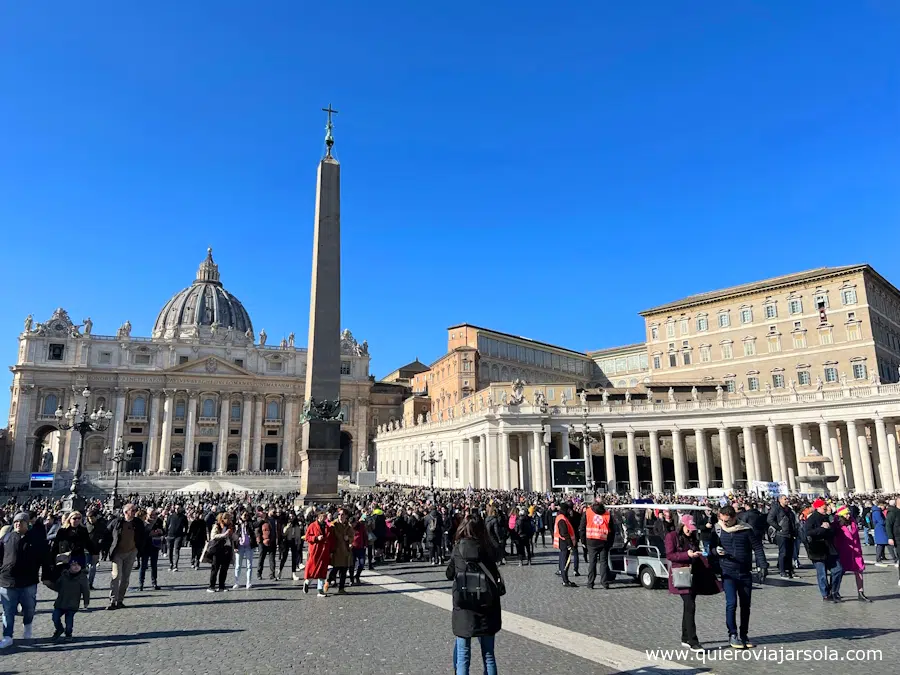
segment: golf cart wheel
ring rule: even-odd
[[[657,580],[657,576],[652,568],[648,566],[645,566],[640,569],[638,577],[641,585],[646,589],[651,590],[655,588]]]

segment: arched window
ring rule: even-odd
[[[131,413],[133,417],[144,417],[146,414],[146,401],[143,396],[139,396],[132,400],[132,408]]]
[[[184,399],[176,400],[175,411],[175,419],[184,419],[185,415],[186,405]]]
[[[45,415],[53,415],[58,407],[58,397],[54,394],[48,394],[45,398],[44,402],[43,413]]]
[[[238,401],[232,401],[231,406],[231,420],[241,420],[241,403]]]
[[[226,471],[231,472],[237,472],[239,469],[239,459],[237,453],[230,453],[227,458]]]
[[[214,400],[210,398],[203,399],[202,410],[202,417],[209,417],[207,418],[215,417],[215,404]]]
[[[273,420],[279,419],[279,405],[277,401],[268,401],[266,409],[266,419]]]

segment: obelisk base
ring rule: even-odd
[[[332,502],[340,499],[338,492],[338,465],[341,452],[340,443],[340,421],[310,420],[302,425],[302,449],[300,453],[301,468],[300,501],[304,504]]]

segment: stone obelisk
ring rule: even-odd
[[[340,455],[340,260],[340,165],[332,155],[333,139],[332,115],[337,112],[329,105],[326,129],[326,152],[318,167],[313,247],[307,364],[306,370],[304,412],[302,418],[301,477],[301,496],[305,503],[337,499],[338,460]]]

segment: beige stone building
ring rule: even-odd
[[[649,362],[646,344],[642,342],[629,345],[587,352],[596,365],[596,373],[597,385],[601,387],[621,389],[634,388],[646,383],[650,380]]]

